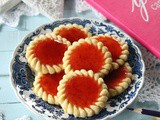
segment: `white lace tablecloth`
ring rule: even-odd
[[[21,16],[23,15],[32,16],[36,15],[41,14],[47,17],[51,20],[55,20],[55,19],[63,17],[63,10],[64,0],[23,0],[20,2],[14,7],[9,10],[8,9],[8,7],[7,5],[5,5],[4,4],[4,10],[7,9],[8,11],[6,12],[1,12],[0,13],[0,24],[5,24],[9,26],[16,27],[18,25],[20,17]],[[5,1],[13,1],[11,0],[2,0]],[[0,5],[1,7],[1,3],[0,1]],[[7,8],[6,8],[5,7],[6,6]]]
[[[160,110],[160,59],[156,58],[154,55],[141,45],[137,43],[140,50],[141,50],[144,62],[145,62],[145,76],[144,81],[145,79],[144,85],[139,95],[138,94],[138,99],[140,102],[151,101],[155,101],[158,105]]]
[[[52,20],[63,17],[64,0],[23,0],[23,2],[21,2],[13,8],[11,9],[7,12],[1,14],[0,20],[0,24],[6,24],[10,26],[17,26],[19,22],[19,19],[21,15],[27,15],[31,16],[36,15],[41,13],[42,14]],[[141,45],[137,43],[142,53],[146,68],[145,77],[144,87],[142,89],[139,95],[138,94],[138,99],[140,102],[151,101],[155,101],[158,105],[160,110],[160,60],[157,58],[142,46]],[[102,20],[106,19],[104,16],[97,12],[92,8],[83,0],[76,0],[75,5],[75,9],[77,13],[77,14],[86,11],[94,11],[95,15],[96,13],[97,18],[101,18]]]

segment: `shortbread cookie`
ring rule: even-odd
[[[79,39],[84,38],[91,37],[91,34],[88,29],[83,27],[82,25],[74,24],[68,24],[64,25],[61,25],[58,27],[54,29],[54,34],[59,35],[64,38],[66,38],[69,42],[73,43],[74,41],[78,41]]]
[[[37,37],[32,41],[29,44],[26,51],[26,58],[30,67],[36,72],[40,72],[44,74],[50,73],[51,74],[60,72],[63,68],[62,63],[62,59],[64,55],[64,53],[68,48],[69,45],[70,47],[70,41],[69,43],[66,39],[59,36],[55,36],[52,32],[52,34],[41,35],[38,37]]]
[[[128,47],[127,43],[122,40],[118,37],[114,36],[110,36],[109,34],[104,34],[106,35],[102,35],[94,36],[93,38],[101,42],[107,47],[110,52],[111,52],[112,56],[113,64],[112,62],[113,68],[113,69],[117,69],[124,64],[127,59],[129,54]]]
[[[95,115],[93,114],[98,114],[105,105],[109,95],[107,88],[107,87],[104,82],[103,79],[93,73],[93,71],[79,70],[81,71],[76,70],[75,72],[71,72],[63,77],[63,80],[60,81],[60,85],[58,87],[58,92],[57,94],[59,102],[65,113],[71,114],[75,116],[76,117],[80,117],[84,118],[87,117]]]
[[[76,70],[80,70],[83,69],[87,70],[91,70],[95,73],[99,74],[101,76],[108,74],[109,71],[112,66],[111,67],[112,60],[110,52],[109,53],[107,49],[105,46],[104,47],[102,42],[98,42],[98,41],[94,39],[87,38],[85,39],[80,39],[78,42],[74,42],[68,49],[65,53],[63,60],[63,65],[66,74],[70,72],[72,72]]]
[[[110,92],[110,97],[112,97],[120,94],[127,89],[131,82],[132,74],[132,70],[129,64],[127,63],[124,64],[124,65],[119,68],[115,70],[114,70],[108,74],[108,75],[104,77],[104,81],[106,84],[108,88],[109,94]]]
[[[35,80],[33,84],[34,85],[33,90],[36,95],[40,98],[41,98],[45,101],[46,101],[51,104],[55,104],[58,105],[59,103],[57,97],[57,88],[59,84],[59,81],[62,80],[63,74],[64,76],[64,71],[59,72],[61,73],[49,74],[43,74],[39,73],[35,78]]]

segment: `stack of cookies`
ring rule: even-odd
[[[60,105],[64,111],[64,112],[75,116],[76,117],[81,117],[83,118],[92,116],[99,113],[106,105],[108,99],[122,93],[126,89],[127,89],[131,82],[132,72],[130,65],[126,62],[129,54],[128,47],[127,43],[119,38],[115,36],[110,36],[109,34],[94,36],[90,33],[88,29],[80,25],[74,24],[67,24],[65,25],[60,25],[59,27],[55,28],[53,32],[38,36],[32,41],[29,44],[26,51],[26,58],[30,67],[35,73],[35,80],[33,84],[33,91],[38,97],[51,104]]]

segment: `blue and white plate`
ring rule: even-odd
[[[121,112],[129,105],[134,101],[139,91],[142,87],[144,80],[144,71],[145,67],[142,58],[140,50],[138,48],[133,42],[131,38],[119,29],[111,24],[95,20],[78,18],[72,18],[68,19],[63,19],[55,21],[52,23],[43,25],[39,27],[35,30],[26,36],[16,49],[13,55],[13,58],[10,65],[10,69],[11,83],[17,96],[21,102],[25,104],[29,109],[35,113],[44,117],[44,118],[57,119],[74,120],[78,120],[81,118],[76,118],[71,115],[65,114],[64,113],[61,107],[55,106],[56,105],[51,105],[47,103],[35,96],[32,90],[32,86],[34,79],[34,75],[28,65],[25,57],[26,51],[26,49],[28,45],[35,37],[40,35],[41,34],[48,33],[53,31],[55,27],[57,27],[62,24],[75,23],[83,26],[89,28],[90,31],[93,35],[102,34],[109,32],[109,34],[118,36],[127,42],[129,46],[129,51],[130,53],[128,61],[131,66],[133,70],[133,79],[131,84],[127,90],[120,95],[108,101],[106,106],[99,114],[85,119],[104,119],[111,118],[115,116]]]

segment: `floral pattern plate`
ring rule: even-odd
[[[95,20],[78,18],[72,18],[68,19],[62,19],[55,21],[52,23],[43,25],[39,27],[35,30],[26,36],[16,49],[13,55],[13,58],[11,62],[10,67],[11,85],[12,85],[15,92],[20,101],[26,105],[30,110],[39,115],[47,119],[75,120],[79,120],[82,118],[75,118],[75,117],[71,115],[65,114],[64,113],[61,107],[53,105],[51,105],[47,103],[35,96],[32,90],[33,83],[34,79],[34,74],[31,70],[28,65],[25,57],[26,51],[26,47],[28,46],[29,42],[33,40],[35,37],[45,33],[52,32],[54,28],[62,24],[75,23],[83,26],[89,28],[90,31],[93,35],[102,34],[109,32],[110,35],[114,35],[119,37],[126,41],[128,43],[129,47],[129,51],[130,53],[128,61],[131,66],[133,70],[133,79],[131,84],[127,90],[120,95],[109,100],[107,103],[106,107],[97,115],[87,118],[85,119],[104,119],[111,118],[115,116],[121,112],[129,105],[133,102],[137,95],[140,89],[142,88],[144,80],[144,72],[145,68],[144,63],[142,59],[141,53],[137,46],[133,43],[132,39],[122,31],[113,25],[111,24]]]

